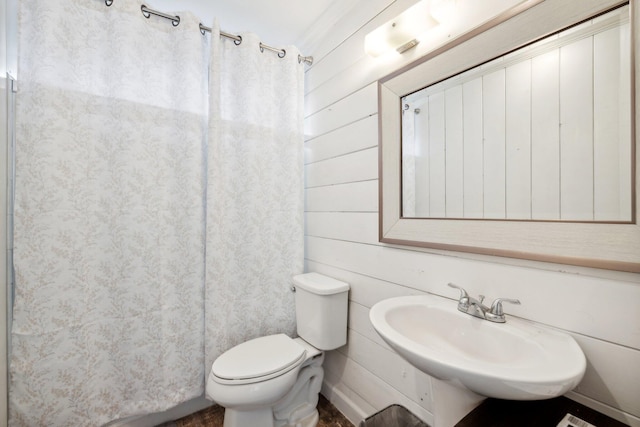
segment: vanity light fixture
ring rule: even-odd
[[[398,16],[379,27],[365,36],[365,52],[372,57],[378,57],[394,50],[401,54],[417,45],[426,32],[438,25],[438,23],[431,14],[430,7],[430,2],[427,0],[422,0]]]

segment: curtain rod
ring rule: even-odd
[[[260,43],[259,46],[262,53],[265,49],[277,53],[280,58],[284,58],[286,54],[286,50],[276,48]],[[220,30],[220,35],[226,38],[232,39],[237,46],[242,42],[242,36],[230,34]],[[298,63],[304,62],[310,65],[314,64],[313,63],[313,56],[303,56],[299,54],[298,57]],[[205,32],[211,32],[212,28],[207,27],[200,23],[199,26],[201,33],[204,35]]]
[[[171,15],[155,10],[148,8],[144,3],[141,7],[141,11],[144,17],[149,19],[152,14],[169,20],[171,21],[174,27],[179,25],[180,21],[180,17]],[[277,53],[278,57],[284,58],[286,54],[286,50],[276,48],[260,43],[259,46],[262,53],[265,49]],[[233,40],[236,45],[241,44],[242,40],[241,36],[220,31],[220,36]],[[310,65],[313,65],[313,56],[303,56],[299,54],[298,57],[298,62],[300,63],[304,62]],[[200,31],[203,35],[207,32],[211,32],[211,28],[207,27],[200,23],[199,25]],[[111,6],[114,0],[105,0],[106,6]]]

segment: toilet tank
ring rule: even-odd
[[[298,335],[308,343],[321,350],[331,350],[346,345],[347,329],[348,296],[349,284],[317,273],[300,274],[293,277],[296,291],[295,296],[297,331]]]

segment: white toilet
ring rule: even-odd
[[[316,273],[294,275],[297,331],[299,338],[293,339],[283,334],[271,335],[250,340],[228,350],[214,361],[208,378],[206,390],[207,396],[225,408],[224,427],[315,427],[318,422],[317,402],[324,374],[322,367],[324,352],[346,345],[348,295],[349,284]]]

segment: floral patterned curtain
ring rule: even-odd
[[[205,38],[198,32],[198,19],[182,13],[179,27],[162,18],[144,19],[138,1],[116,1],[108,8],[102,0],[21,0],[19,22],[19,92],[17,96],[14,261],[16,281],[10,356],[10,425],[23,426],[96,426],[117,418],[162,410],[202,394],[205,374],[203,343],[204,225],[204,149],[207,103]]]
[[[303,69],[292,46],[283,59],[270,52],[261,53],[257,36],[245,33],[241,45],[220,37],[217,24],[210,37],[201,35],[197,18],[181,12],[179,26],[159,17],[143,18],[138,1],[116,0],[108,7],[98,0],[20,0],[19,33],[19,92],[17,96],[14,246],[15,289],[10,358],[10,424],[17,426],[97,426],[119,418],[161,411],[204,393],[204,380],[215,357],[231,346],[255,336],[278,332],[293,334],[295,314],[290,280],[303,269],[303,193],[302,120]]]
[[[209,102],[210,107],[209,120],[206,255],[205,345],[206,365],[209,369],[217,356],[231,347],[248,339],[276,332],[295,333],[295,313],[291,277],[303,271],[304,244],[303,215],[303,66],[298,63],[298,51],[293,47],[285,47],[285,58],[259,48],[260,41],[254,34],[242,34],[242,43],[238,46],[231,40],[219,37],[219,27],[214,23],[212,33]]]

